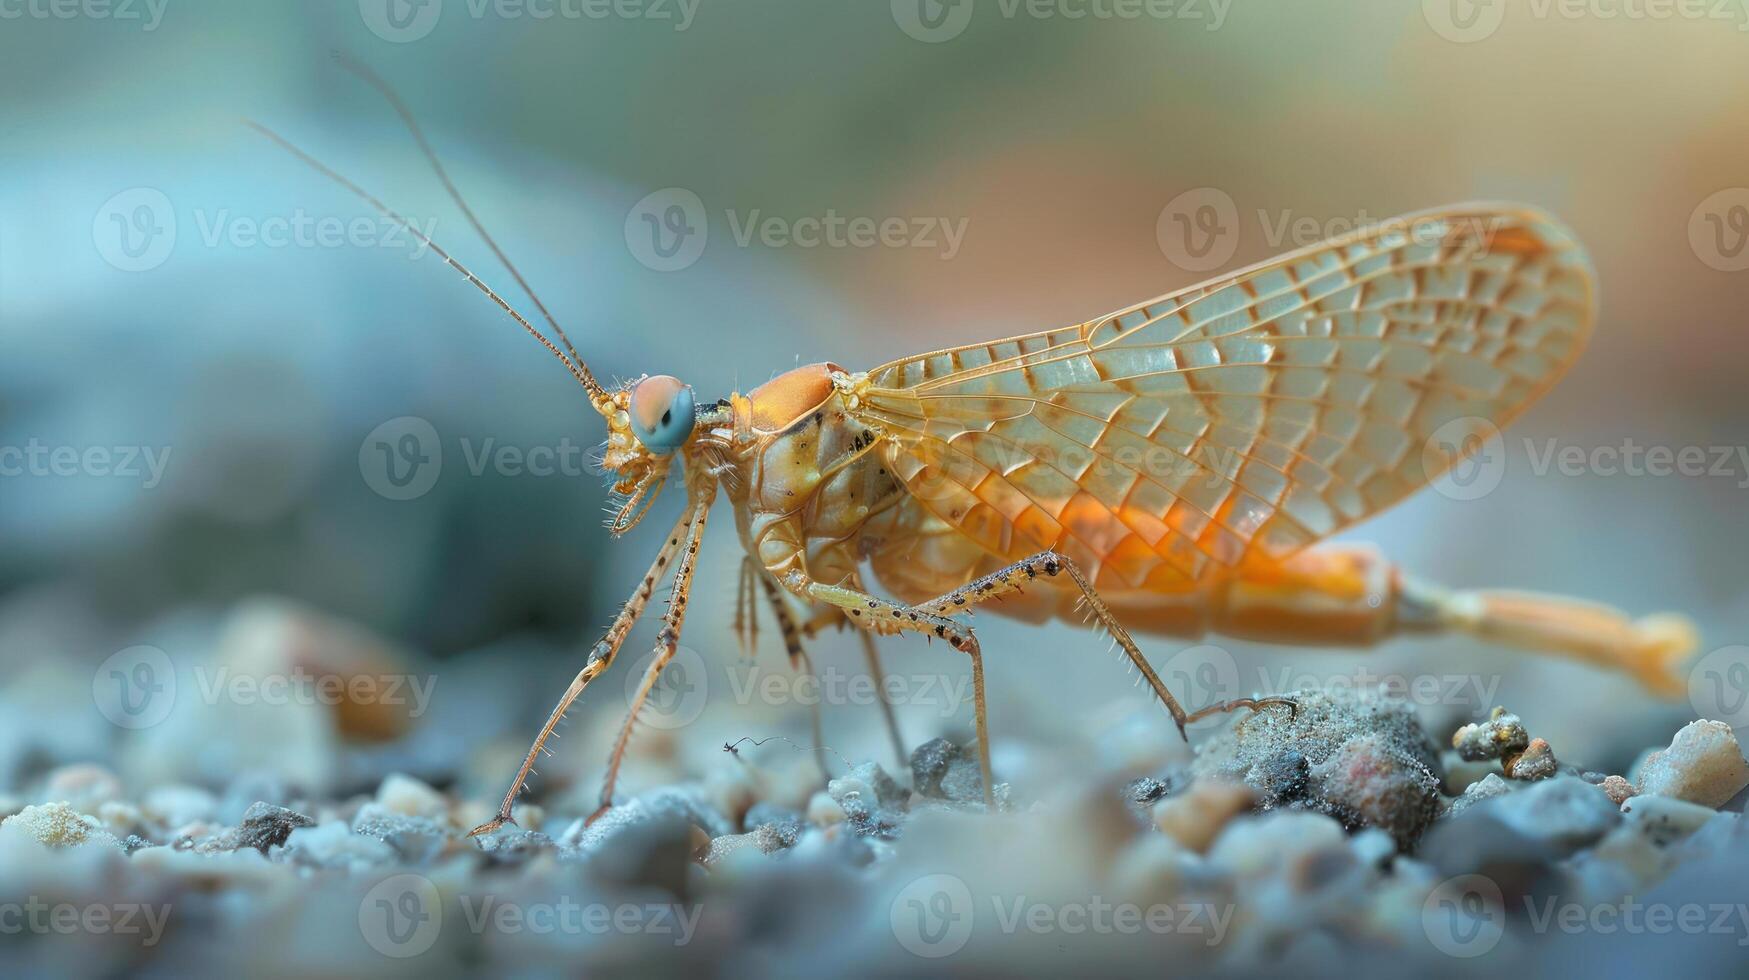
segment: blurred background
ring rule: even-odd
[[[359,202],[241,125],[259,119],[386,199],[531,315],[379,95],[330,59],[344,51],[397,86],[477,212],[604,378],[672,372],[712,399],[818,359],[860,369],[921,350],[1069,324],[1394,214],[1467,199],[1506,198],[1551,208],[1589,245],[1602,283],[1602,318],[1590,348],[1563,383],[1490,450],[1488,493],[1430,490],[1354,531],[1429,580],[1582,594],[1639,613],[1681,609],[1701,624],[1704,654],[1749,642],[1743,310],[1749,297],[1749,14],[1720,7],[1701,16],[1437,0],[1004,3],[627,0],[343,0],[264,4],[164,0],[61,4],[0,4],[0,797],[35,797],[43,774],[70,762],[110,760],[125,783],[230,786],[245,778],[313,793],[359,792],[397,768],[491,804],[544,714],[640,576],[680,501],[669,493],[642,528],[616,542],[602,529],[603,484],[586,462],[603,429],[566,373],[454,273]],[[1435,679],[1429,723],[1447,725],[1504,702],[1573,764],[1615,772],[1705,706],[1653,700],[1625,678],[1454,641],[1402,641],[1365,655],[1146,638],[1148,653],[1204,701],[1203,677],[1249,692],[1364,675]],[[739,549],[726,510],[710,528],[685,643],[702,675],[667,693],[621,788],[733,764],[721,743],[741,736],[809,738],[805,698],[746,693],[750,669],[789,676],[768,615],[755,668],[740,658],[731,630]],[[984,616],[997,755],[1126,736],[1156,743],[1170,732],[1100,639],[1073,625],[1034,628]],[[643,624],[610,674],[587,694],[536,787],[542,798],[585,813],[655,625]],[[963,663],[938,645],[883,641],[906,742],[970,732]],[[847,693],[826,707],[826,742],[851,757],[889,758],[875,705]],[[304,672],[402,686],[404,694],[270,702],[266,687]],[[815,668],[847,680],[863,665],[855,638],[831,634],[816,644]],[[1630,447],[1702,448],[1708,472],[1674,472]],[[1542,464],[1551,445],[1587,460],[1570,472]]]

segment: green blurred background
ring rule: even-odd
[[[1500,486],[1475,501],[1428,491],[1355,532],[1434,581],[1579,593],[1642,613],[1679,608],[1700,622],[1705,652],[1749,641],[1744,463],[1718,475],[1536,474],[1521,437],[1579,447],[1738,447],[1747,440],[1743,311],[1749,287],[1749,15],[1643,18],[1607,4],[1579,7],[1435,0],[1108,2],[705,0],[604,5],[428,0],[70,4],[0,0],[0,446],[168,448],[162,480],[31,471],[0,477],[0,685],[38,712],[5,727],[12,783],[82,749],[42,737],[41,725],[91,713],[90,666],[142,640],[193,660],[241,599],[281,595],[381,634],[435,671],[438,712],[489,699],[497,711],[455,715],[450,736],[519,746],[642,571],[659,529],[612,542],[601,527],[602,486],[594,474],[470,473],[464,446],[593,447],[601,425],[565,372],[437,260],[355,240],[265,245],[249,229],[298,218],[381,230],[368,209],[243,127],[244,116],[269,124],[404,211],[526,310],[378,95],[331,63],[337,49],[368,64],[401,90],[477,211],[604,376],[675,373],[712,398],[816,359],[858,368],[924,349],[1072,323],[1204,278],[1164,236],[1175,200],[1232,205],[1219,246],[1231,268],[1307,242],[1296,229],[1332,230],[1452,201],[1501,197],[1551,208],[1593,251],[1604,305],[1594,343],[1566,380],[1508,434]],[[1652,702],[1625,679],[1458,642],[1399,642],[1376,654],[1315,655],[1219,641],[1251,688],[1259,670],[1337,677],[1356,668],[1498,679],[1501,699],[1577,764],[1617,770],[1698,708]],[[1038,630],[983,616],[996,738],[1094,728],[1146,703],[1096,639],[1063,624]],[[857,248],[736,241],[736,222],[828,214],[955,223],[964,242]],[[370,434],[404,416],[428,421],[445,454],[428,492],[400,501],[372,489]],[[712,528],[686,643],[712,663],[736,657],[729,631],[738,549],[726,514]],[[644,212],[665,221],[677,188],[697,196],[708,231],[694,261],[670,272],[640,244]],[[566,743],[554,772],[596,770],[624,703],[618,678],[580,710],[592,733]],[[710,734],[682,734],[708,751],[725,736],[805,732],[801,711],[737,712]],[[872,710],[828,712],[828,740],[848,754],[881,750]],[[963,674],[942,649],[889,642],[895,672]],[[970,718],[901,705],[912,742]],[[854,671],[861,657],[848,637],[829,637],[815,660]],[[1158,664],[1186,644],[1146,640]],[[670,494],[650,520],[665,527],[679,502]],[[1451,718],[1487,705],[1432,704]]]

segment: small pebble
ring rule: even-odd
[[[1622,821],[1619,809],[1599,788],[1573,776],[1556,776],[1490,801],[1483,809],[1526,838],[1542,842],[1559,856],[1561,852],[1571,852],[1595,842]]]
[[[1453,735],[1452,744],[1462,759],[1473,761],[1497,759],[1524,751],[1530,744],[1530,739],[1521,719],[1517,715],[1506,712],[1503,707],[1495,707],[1486,722],[1464,725]]]
[[[416,778],[400,773],[393,773],[384,779],[377,791],[376,802],[391,812],[414,817],[423,817],[440,821],[447,818],[449,807],[447,799],[439,792]]]
[[[817,826],[827,827],[842,823],[848,819],[848,814],[842,805],[825,791],[817,793],[810,799],[807,812],[808,821]]]
[[[1512,793],[1512,785],[1496,773],[1489,773],[1480,780],[1469,785],[1460,796],[1450,802],[1447,809],[1447,815],[1454,815],[1486,800]]]
[[[1655,795],[1642,795],[1627,801],[1620,807],[1627,825],[1634,828],[1651,841],[1661,847],[1688,837],[1718,814],[1713,808],[1667,796]]]
[[[1677,732],[1669,746],[1648,756],[1635,779],[1640,792],[1668,796],[1716,808],[1726,803],[1749,783],[1749,762],[1745,762],[1738,741],[1730,726],[1718,721],[1699,720],[1689,724]]]
[[[1599,784],[1611,801],[1620,806],[1639,792],[1635,786],[1622,776],[1616,775],[1608,775]]]
[[[357,834],[343,821],[333,820],[313,826],[300,826],[291,831],[284,844],[283,859],[298,864],[313,867],[358,871],[393,862],[397,856],[396,851],[388,844],[373,837]]]
[[[62,801],[26,807],[20,812],[0,822],[0,827],[6,827],[25,834],[44,846],[57,847],[94,843],[120,844],[113,836],[100,829],[95,818],[82,815]]]
[[[1154,826],[1186,849],[1199,853],[1205,852],[1232,818],[1250,809],[1257,800],[1256,792],[1243,783],[1213,778],[1198,779],[1183,793],[1161,799],[1153,808]]]
[[[1541,738],[1536,738],[1531,740],[1527,747],[1517,755],[1506,758],[1503,763],[1504,770],[1510,778],[1525,781],[1532,781],[1546,779],[1555,775],[1558,770],[1557,762],[1547,741]]]
[[[315,822],[312,818],[287,808],[263,802],[257,802],[247,809],[236,837],[236,847],[252,847],[265,854],[270,847],[283,845],[295,828],[315,826]]]

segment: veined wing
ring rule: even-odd
[[[871,371],[861,404],[865,419],[882,430],[893,471],[929,510],[1000,557],[1018,558],[1050,547],[1066,553],[1108,587],[1168,587],[1251,561],[1276,561],[1400,500],[1471,453],[1487,423],[1502,427],[1556,382],[1584,347],[1594,319],[1593,278],[1588,258],[1569,232],[1545,213],[1479,204],[1411,215],[1072,327],[896,360]]]

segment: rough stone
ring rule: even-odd
[[[258,801],[246,811],[236,836],[236,847],[251,847],[265,854],[270,847],[283,845],[295,828],[315,826],[313,818],[284,807]]]
[[[1668,748],[1649,754],[1634,781],[1641,792],[1671,797],[1716,808],[1730,800],[1749,783],[1749,762],[1745,762],[1737,738],[1729,726],[1721,722],[1700,719],[1678,731]]]

